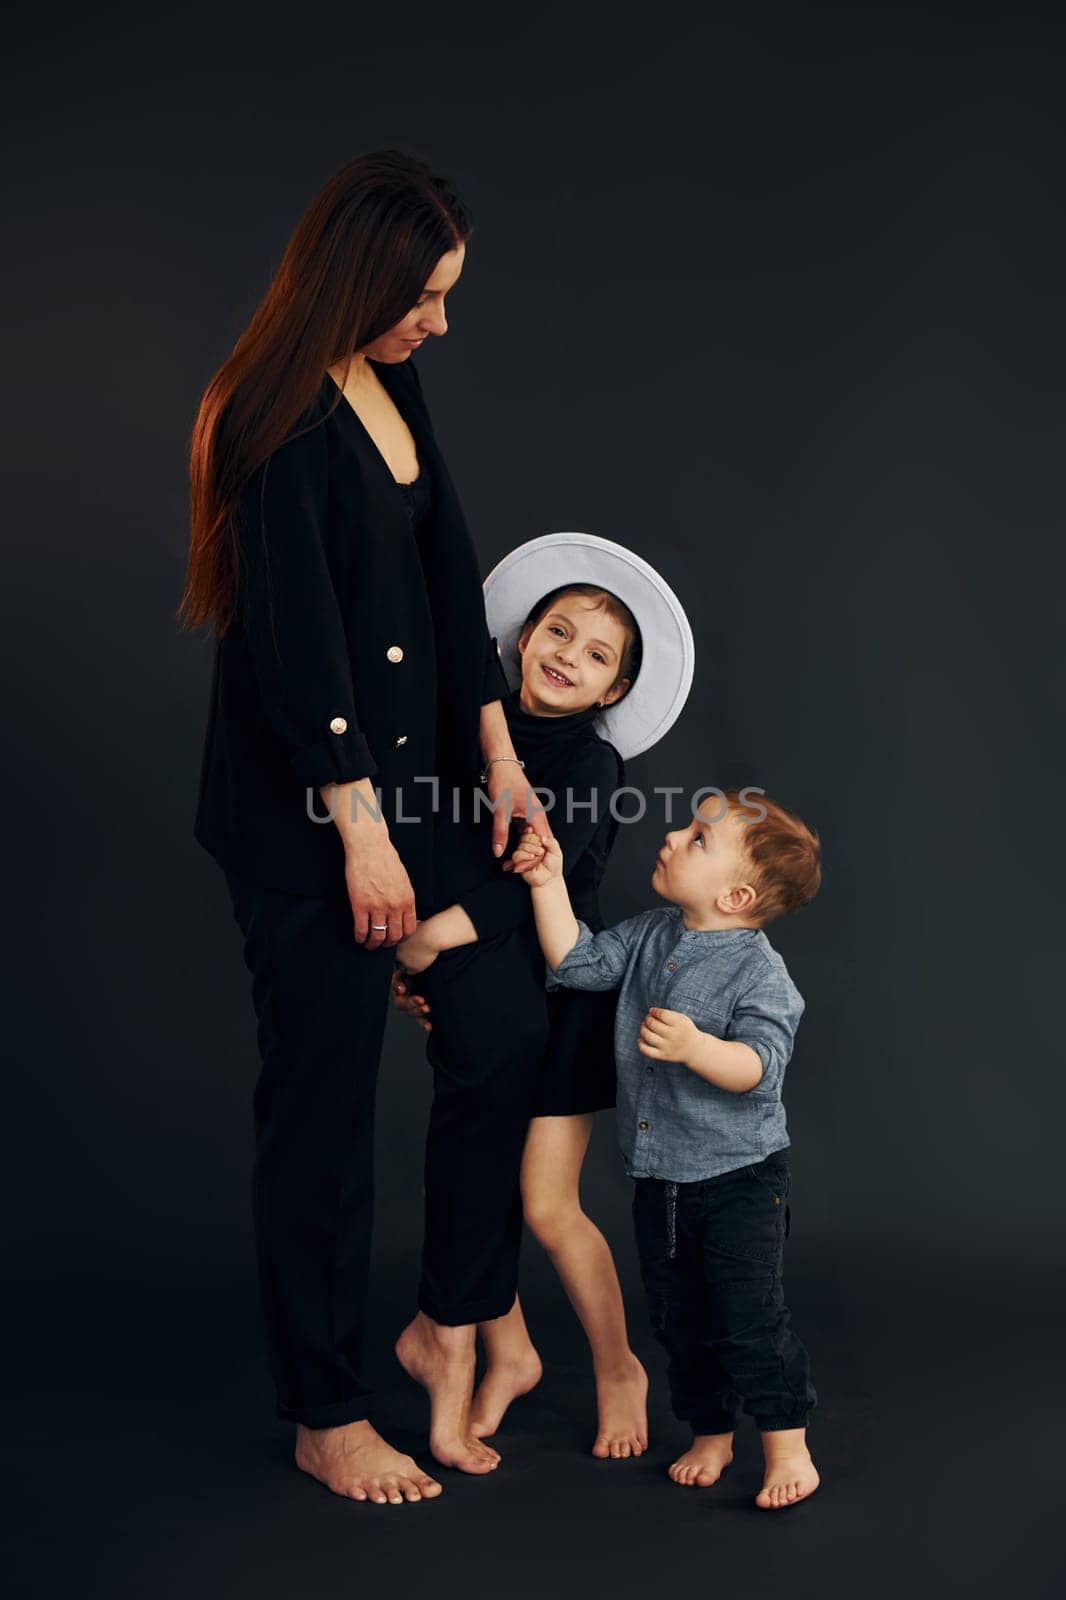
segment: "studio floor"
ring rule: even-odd
[[[545,1264],[533,1257],[524,1271],[525,1293],[547,1370],[538,1389],[514,1405],[495,1441],[504,1459],[494,1475],[480,1480],[442,1469],[445,1492],[436,1502],[382,1508],[342,1501],[296,1471],[291,1460],[291,1429],[272,1418],[251,1282],[187,1268],[168,1283],[76,1279],[64,1295],[25,1301],[18,1380],[11,1397],[6,1502],[15,1593],[200,1600],[251,1594],[266,1600],[320,1600],[345,1595],[516,1597],[690,1593],[729,1581],[756,1595],[898,1595],[917,1585],[992,1596],[1012,1579],[1027,1598],[1052,1591],[1041,1586],[1050,1527],[1035,1503],[1051,1481],[1050,1429],[1044,1478],[1030,1434],[1005,1472],[982,1458],[978,1400],[988,1376],[973,1344],[958,1363],[925,1371],[926,1389],[915,1387],[922,1350],[898,1322],[869,1320],[870,1282],[844,1312],[841,1280],[801,1261],[792,1276],[793,1316],[811,1348],[820,1400],[810,1438],[824,1484],[808,1502],[774,1514],[753,1506],[760,1479],[759,1437],[749,1425],[737,1438],[736,1460],[716,1487],[700,1491],[675,1487],[664,1471],[687,1437],[667,1409],[663,1359],[632,1307],[632,1339],[652,1378],[649,1453],[629,1462],[600,1462],[588,1453],[594,1430],[593,1392],[580,1333]],[[427,1465],[424,1397],[391,1360],[387,1332],[397,1332],[410,1308],[399,1283],[376,1284],[381,1337],[371,1354],[381,1430]],[[915,1286],[928,1321],[933,1284]],[[950,1321],[951,1295],[939,1301],[938,1326]]]

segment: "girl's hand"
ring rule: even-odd
[[[402,969],[398,968],[393,972],[390,982],[393,1006],[399,1011],[415,1019],[425,1032],[430,1032],[432,1025],[426,1019],[430,1009],[428,1003],[423,996],[413,989]]]
[[[638,1038],[638,1047],[642,1053],[654,1059],[687,1064],[687,1059],[698,1039],[699,1031],[693,1021],[686,1014],[669,1009],[653,1007],[648,1010],[643,1020]]]
[[[520,873],[531,887],[541,887],[562,877],[563,861],[562,851],[550,830],[544,838],[531,826],[524,830],[511,859],[515,873]]]

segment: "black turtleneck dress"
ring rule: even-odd
[[[426,1225],[419,1307],[438,1322],[456,1325],[504,1316],[514,1303],[522,1223],[519,1170],[530,1117],[592,1112],[615,1104],[614,1023],[616,992],[545,991],[546,966],[536,934],[530,889],[519,874],[505,873],[490,853],[491,815],[454,821],[449,804],[442,804],[434,823],[435,910],[458,902],[478,929],[479,941],[445,952],[415,982],[431,1006],[427,1053],[434,1070],[434,1096],[427,1141],[425,1197]],[[604,926],[596,895],[619,824],[610,811],[610,796],[625,780],[620,753],[596,732],[597,707],[559,717],[539,717],[522,709],[517,688],[502,700],[516,754],[526,763],[525,773],[514,767],[516,786],[529,781],[537,790],[564,856],[564,873],[575,912],[596,932]]]

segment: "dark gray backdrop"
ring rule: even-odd
[[[1042,1350],[1058,1212],[1059,705],[1064,327],[1063,34],[1031,19],[927,7],[750,6],[730,13],[666,6],[630,20],[607,10],[193,10],[22,17],[8,63],[4,258],[9,277],[6,688],[12,959],[8,961],[11,1401],[28,1579],[50,1594],[60,1581],[54,1473],[68,1481],[66,1552],[103,1592],[222,1593],[251,1574],[268,1595],[340,1593],[353,1573],[405,1588],[452,1560],[477,1595],[567,1593],[591,1582],[634,1593],[665,1569],[699,1582],[707,1556],[825,1591],[824,1544],[850,1593],[893,1557],[993,1584],[1000,1560],[1041,1584],[1040,1536],[948,1533],[941,1507],[966,1502],[974,1471],[999,1512],[1038,1493],[1048,1393]],[[817,1364],[825,1490],[789,1516],[793,1542],[748,1512],[757,1469],[716,1504],[661,1487],[675,1429],[646,1332],[611,1117],[597,1126],[586,1200],[617,1246],[635,1338],[655,1371],[659,1449],[620,1486],[581,1454],[591,1437],[591,1384],[580,1334],[544,1260],[528,1250],[526,1298],[550,1375],[505,1436],[511,1487],[448,1477],[447,1506],[361,1517],[288,1474],[258,1349],[247,1200],[255,1045],[250,998],[221,874],[190,836],[208,686],[211,640],[180,634],[174,618],[185,566],[185,441],[201,390],[249,317],[305,204],[352,153],[397,142],[452,174],[477,220],[447,339],[426,346],[418,365],[486,572],[514,544],[552,529],[582,528],[625,542],[659,566],[687,603],[699,652],[692,698],[667,740],[629,767],[633,784],[760,784],[820,829],[827,870],[816,904],[769,930],[808,1002],[786,1084],[795,1171],[790,1295]],[[418,1031],[393,1018],[382,1067],[377,1303],[381,1423],[423,1454],[421,1403],[395,1376],[387,1345],[412,1307],[420,1223],[419,1158],[428,1084]],[[649,904],[648,867],[665,826],[654,804],[644,822],[621,830],[604,897],[609,918]],[[989,1430],[1010,1425],[1016,1477],[987,1483]]]

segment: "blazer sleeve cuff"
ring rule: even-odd
[[[297,775],[305,785],[317,788],[333,783],[340,784],[375,776],[379,771],[363,734],[353,729],[339,735],[331,735],[329,741],[302,747],[292,753],[291,760]]]

